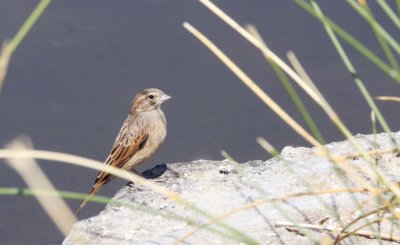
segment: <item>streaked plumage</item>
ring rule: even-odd
[[[149,88],[137,94],[132,104],[127,118],[124,122],[122,127],[117,137],[110,153],[105,162],[106,165],[110,165],[121,169],[135,171],[135,167],[140,165],[153,156],[164,140],[167,132],[166,127],[166,119],[160,107],[163,102],[171,97],[165,94],[160,90],[153,88]],[[96,193],[100,188],[115,177],[103,171],[100,171],[91,190],[76,212],[76,216],[87,203],[90,197]]]

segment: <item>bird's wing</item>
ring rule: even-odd
[[[149,134],[143,130],[135,134],[131,134],[127,128],[122,131],[111,150],[110,154],[104,164],[107,165],[123,169],[125,164],[139,151],[144,147],[148,139]],[[95,183],[104,181],[108,182],[112,178],[111,175],[103,171],[100,171],[96,179]]]
[[[139,151],[144,147],[148,139],[149,134],[144,131],[140,131],[136,134],[132,134],[126,125],[123,126],[126,126],[122,128],[118,138],[116,140],[110,154],[105,162],[105,165],[108,165],[123,169],[125,164]],[[85,199],[81,204],[77,210],[76,215],[79,213],[82,208],[86,205],[89,200],[101,187],[114,178],[114,176],[104,171],[100,171],[91,190]]]

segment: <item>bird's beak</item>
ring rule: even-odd
[[[167,100],[172,98],[172,97],[166,94],[163,94],[160,99],[161,99],[162,103],[163,102]]]

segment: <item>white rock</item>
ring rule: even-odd
[[[263,197],[257,188],[261,189],[265,195],[277,197],[300,192],[316,190],[356,187],[355,181],[345,182],[345,178],[330,161],[319,155],[315,148],[294,147],[285,147],[280,158],[274,158],[267,161],[253,161],[241,164],[246,179],[226,166],[232,166],[225,161],[211,161],[201,160],[189,163],[180,163],[168,164],[167,170],[157,179],[161,185],[179,192],[184,199],[213,215],[217,216]],[[115,199],[136,204],[141,207],[157,210],[158,214],[153,214],[130,208],[113,209],[109,206],[98,215],[76,223],[63,245],[96,244],[171,244],[180,237],[195,228],[184,221],[165,217],[160,213],[171,212],[182,217],[202,223],[210,220],[206,217],[170,200],[147,188],[135,189],[124,187],[116,194]],[[285,221],[285,217],[268,201],[268,203],[240,212],[223,219],[226,224],[244,233],[261,244],[313,244],[308,238],[274,226],[276,220]],[[354,214],[361,214],[349,194],[326,194],[319,196],[304,196],[288,199],[286,203],[278,202],[279,207],[295,221],[314,224],[327,217],[337,217],[326,206],[333,208],[345,219],[351,219]],[[234,241],[203,229],[196,232],[185,240],[189,244],[240,244],[240,241]],[[392,182],[400,181],[400,161],[393,152],[380,157],[377,164]],[[327,149],[338,156],[355,152],[348,141],[327,144]],[[355,137],[366,150],[375,149],[375,143],[371,135],[359,135]],[[365,193],[357,193],[352,196],[360,201],[367,200],[365,211],[374,209],[377,202]],[[386,134],[378,134],[377,138],[379,147],[384,148],[394,147]],[[316,232],[309,230],[316,239],[320,240],[327,236],[325,232]],[[364,167],[368,166],[362,159],[358,158],[351,162]],[[356,244],[370,244],[371,240],[361,238],[356,240]],[[146,174],[158,172],[166,166],[161,166]],[[400,133],[395,133],[395,138],[400,142]],[[221,178],[220,169],[228,173]],[[212,228],[222,230],[219,226],[213,224]],[[248,179],[253,185],[246,183]]]

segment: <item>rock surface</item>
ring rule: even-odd
[[[324,157],[320,156],[316,148],[286,147],[282,151],[280,156],[266,161],[251,161],[240,165],[240,169],[236,169],[227,161],[211,161],[201,160],[188,163],[179,163],[160,165],[144,173],[149,179],[159,175],[154,181],[180,194],[183,198],[216,217],[224,213],[264,197],[279,197],[294,193],[330,189],[338,189],[358,186],[354,180],[349,182],[334,165]],[[63,243],[64,245],[81,244],[171,244],[195,227],[184,221],[165,217],[161,214],[172,212],[176,215],[201,223],[209,221],[206,217],[165,197],[145,187],[125,186],[115,195],[114,199],[132,203],[141,209],[156,210],[156,214],[123,206],[109,205],[98,215],[81,221],[74,225],[69,235]],[[232,215],[224,219],[224,223],[241,231],[261,244],[314,244],[310,239],[297,232],[274,226],[276,221],[292,221],[303,223],[317,224],[324,219],[324,225],[334,225],[341,224],[334,212],[340,215],[342,222],[347,223],[361,214],[353,198],[363,202],[364,211],[372,209],[377,202],[367,193],[351,194],[328,194],[316,196],[307,195],[288,199],[284,202],[268,202]],[[219,235],[214,232],[203,229],[189,236],[181,244],[240,244],[240,242]],[[377,163],[389,180],[395,182],[400,181],[400,161],[394,152],[379,156]],[[375,141],[372,135],[357,135],[356,138],[366,150],[393,148],[393,144],[385,134],[378,134]],[[356,152],[348,141],[327,144],[329,151],[339,156]],[[318,241],[330,236],[328,232],[307,231]],[[364,238],[352,238],[353,244],[377,244],[377,241]],[[355,157],[346,165],[368,166],[361,158]],[[227,231],[219,225],[213,225],[209,227],[217,231]],[[395,138],[400,142],[400,133],[395,133]],[[368,180],[367,176],[359,175],[363,180]],[[286,215],[281,214],[282,209]]]

